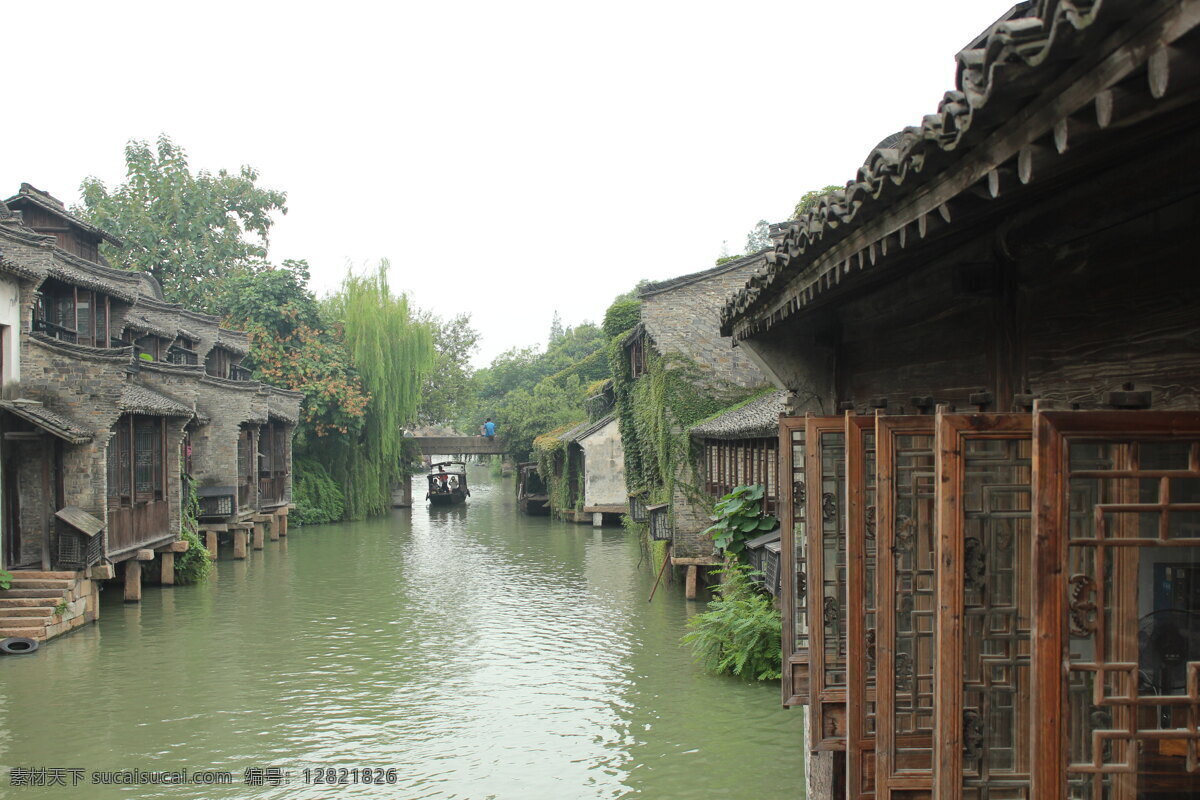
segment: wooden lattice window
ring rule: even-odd
[[[875,795],[882,800],[909,800],[929,796],[932,786],[934,717],[935,575],[935,433],[933,417],[879,417],[876,422],[877,473],[877,552],[882,555],[877,565],[877,637],[876,772]]]
[[[1032,504],[1031,500],[1032,460],[1031,417],[1024,414],[937,415],[938,424],[938,665],[935,684],[938,705],[935,794],[946,800],[1004,800],[1029,797],[1030,769],[1030,665],[1032,641]]]
[[[1045,412],[1035,419],[1038,524],[1034,559],[1037,589],[1035,593],[1034,706],[1040,719],[1033,727],[1033,793],[1039,797],[1065,797],[1074,800],[1134,800],[1200,796],[1200,413],[1138,412]]]
[[[758,484],[764,485],[763,510],[768,513],[776,514],[778,506],[777,464],[778,456],[778,438],[774,437],[741,440],[727,440],[705,439],[703,443],[703,462],[705,466],[705,490],[714,499],[723,496],[739,485]]]
[[[125,506],[165,499],[166,476],[165,463],[165,420],[160,417],[124,415],[115,423],[113,437],[109,443],[107,455],[108,494],[110,505]]]
[[[847,593],[848,600],[847,629],[847,795],[850,800],[874,798],[876,714],[876,582],[877,562],[875,417],[847,415],[845,428],[848,454],[847,552],[848,556]]]
[[[785,706],[805,705],[809,700],[809,633],[807,596],[808,580],[808,553],[805,509],[808,491],[805,479],[806,459],[805,436],[805,419],[800,416],[780,419],[780,473],[786,478],[781,482],[779,507],[781,526],[781,598],[783,659],[782,664],[782,699]]]
[[[807,464],[806,472],[810,496],[806,507],[809,559],[810,679],[810,747],[815,750],[844,750],[846,736],[847,632],[846,439],[846,423],[844,417],[807,417],[806,422]]]

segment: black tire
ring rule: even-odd
[[[39,648],[40,644],[37,640],[25,637],[11,637],[0,640],[0,652],[7,654],[25,654],[34,652]]]

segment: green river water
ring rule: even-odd
[[[778,687],[704,675],[679,643],[686,619],[704,606],[683,600],[680,585],[665,586],[647,603],[654,576],[635,541],[619,528],[596,529],[517,514],[511,479],[490,479],[486,467],[471,467],[472,497],[465,508],[431,509],[424,504],[367,522],[300,528],[243,561],[220,560],[213,580],[202,586],[146,589],[141,604],[124,604],[118,587],[103,593],[101,621],[29,655],[0,657],[0,798],[355,798],[583,799],[641,797],[653,800],[802,798],[801,715],[779,708]],[[232,785],[99,785],[92,778],[105,771],[186,771],[232,772]],[[66,786],[15,786],[13,768],[60,768]],[[316,784],[332,768],[344,784]]]

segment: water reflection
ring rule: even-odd
[[[372,522],[299,529],[243,562],[221,561],[215,581],[205,586],[145,591],[142,605],[124,605],[118,588],[105,593],[102,622],[26,658],[0,658],[4,737],[0,738],[0,766],[76,766],[88,769],[222,769],[235,773],[235,786],[38,789],[36,797],[243,798],[326,798],[329,787],[303,784],[303,768],[396,768],[396,786],[348,785],[336,790],[339,797],[406,798],[580,798],[797,797],[800,717],[778,709],[777,688],[708,677],[697,671],[677,641],[690,608],[676,586],[646,603],[653,575],[623,530],[570,525],[517,515],[510,482],[491,482],[485,469],[471,468],[472,497],[465,507],[415,507]],[[291,769],[292,784],[246,787],[243,770],[273,766]]]

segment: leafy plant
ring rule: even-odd
[[[0,590],[6,590],[10,588],[13,576],[8,572],[0,568]]]
[[[60,616],[66,612],[69,606],[69,605],[65,599],[59,601],[55,606],[53,610],[54,615]]]
[[[690,619],[682,643],[692,647],[695,660],[711,673],[751,677],[757,680],[774,680],[781,677],[781,616],[769,597],[757,590],[752,578],[755,573],[743,564],[731,564],[721,571],[725,581],[714,590],[718,596],[707,605],[709,610]]]
[[[211,555],[197,533],[199,510],[199,499],[189,479],[187,486],[187,494],[182,512],[180,539],[185,540],[189,543],[188,549],[176,556],[174,569],[176,584],[198,583],[207,579],[212,571]]]
[[[322,524],[339,521],[343,518],[345,507],[345,500],[343,492],[319,461],[309,458],[298,458],[294,460],[293,475],[293,498],[296,508],[289,516],[289,522],[298,525]]]
[[[761,513],[761,502],[764,495],[764,487],[759,484],[738,486],[715,503],[713,520],[715,524],[706,529],[705,533],[712,535],[715,545],[726,552],[739,558],[742,562],[746,562],[745,542],[777,527],[778,522],[774,516]]]

